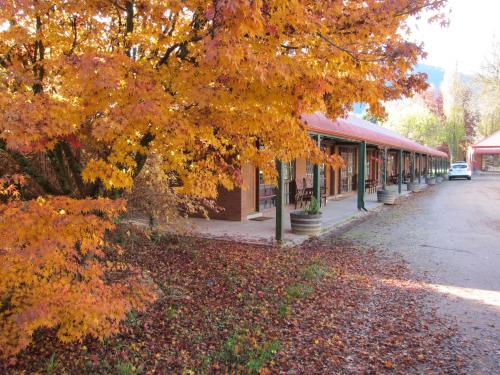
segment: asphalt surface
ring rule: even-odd
[[[500,173],[473,177],[472,181],[462,180],[446,181],[404,201],[396,207],[387,208],[346,232],[343,237],[401,255],[408,263],[410,268],[415,274],[422,275],[432,293],[439,314],[456,322],[458,326],[458,331],[473,347],[473,357],[469,367],[472,374],[500,374]]]

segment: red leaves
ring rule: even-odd
[[[105,343],[90,342],[88,355],[68,348],[58,350],[69,372],[80,372],[86,360],[115,363],[119,355],[137,366],[143,365],[146,372],[175,373],[188,369],[196,373],[204,369],[209,372],[222,373],[234,371],[249,372],[248,363],[259,363],[259,373],[406,373],[414,371],[432,372],[440,368],[439,361],[447,360],[451,367],[456,366],[454,348],[444,345],[451,331],[422,306],[425,290],[405,287],[406,269],[402,264],[383,259],[375,253],[363,251],[347,244],[333,244],[326,240],[309,244],[302,248],[280,249],[201,239],[172,238],[155,245],[136,232],[124,236],[130,242],[125,248],[126,263],[144,269],[160,287],[159,298],[152,308],[127,320],[125,332]],[[30,363],[21,355],[18,368],[30,368]],[[273,341],[280,345],[275,354],[270,348]],[[392,278],[392,283],[382,282]]]

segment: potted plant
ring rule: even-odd
[[[417,171],[414,175],[414,177],[411,177],[410,181],[407,184],[407,191],[416,192],[420,192],[421,190],[420,184],[418,179],[420,178],[417,175],[418,172]]]
[[[321,231],[321,224],[322,214],[320,210],[320,205],[318,201],[315,197],[312,197],[309,203],[303,210],[299,210],[290,212],[290,216],[292,232],[296,234],[307,235],[318,235]]]
[[[420,187],[420,183],[419,185],[418,181],[411,181],[407,183],[407,190],[410,191],[415,192],[419,192],[421,191]]]
[[[441,173],[437,175],[436,180],[437,183],[440,183],[444,181],[444,174]]]
[[[394,191],[387,189],[386,184],[386,175],[387,173],[384,166],[385,165],[384,161],[386,158],[386,150],[384,150],[383,157],[378,160],[379,170],[379,174],[382,178],[382,185],[381,189],[377,190],[377,200],[382,203],[391,205],[394,204],[399,194]]]
[[[436,176],[433,174],[429,174],[426,178],[426,183],[431,186],[436,184]]]

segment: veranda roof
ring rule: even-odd
[[[480,148],[474,148],[474,153],[483,155],[486,154],[500,154],[500,147],[482,147]]]
[[[488,137],[485,138],[479,142],[471,146],[473,147],[474,153],[479,154],[500,154],[500,131],[497,132]]]
[[[321,113],[313,113],[315,114],[302,115],[302,119],[305,123],[310,131],[312,131],[327,135],[331,135],[350,140],[363,141],[380,146],[405,150],[438,157],[449,157],[446,153],[440,151],[420,144],[405,137],[389,129],[379,126],[351,114],[346,118],[339,118],[335,120],[330,119]]]

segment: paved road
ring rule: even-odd
[[[344,236],[352,240],[380,247],[401,255],[409,264],[411,269],[418,274],[426,274],[425,278],[435,293],[440,313],[457,320],[460,333],[473,342],[476,352],[471,368],[472,373],[483,374],[500,374],[500,174],[475,177],[472,181],[462,180],[447,181],[430,189],[394,208],[388,208],[361,224],[352,228]]]

